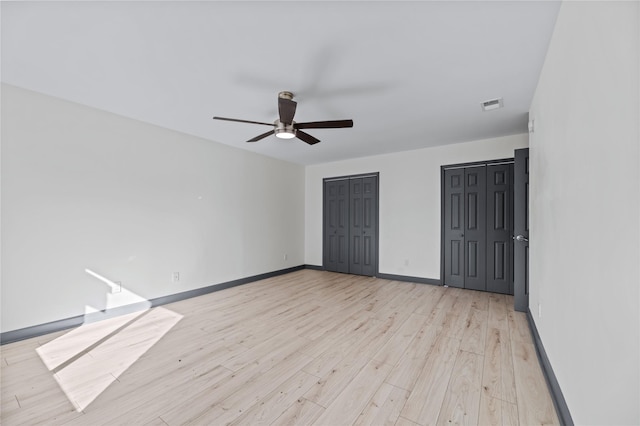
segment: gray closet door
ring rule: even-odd
[[[323,253],[325,269],[331,271],[349,273],[349,181],[347,180],[325,181],[324,196],[324,246]]]
[[[513,290],[512,259],[512,244],[511,237],[513,220],[512,193],[512,163],[493,163],[489,162],[452,166],[452,168],[443,168],[443,204],[442,208],[443,220],[443,239],[442,254],[443,284],[454,287],[511,294]]]
[[[516,311],[527,312],[529,305],[529,217],[529,149],[520,149],[515,151],[514,180],[514,306]]]
[[[349,272],[354,274],[374,276],[376,272],[377,220],[377,177],[372,177],[350,178],[350,223]]]
[[[513,164],[490,165],[487,168],[487,266],[487,291],[506,294],[513,294],[512,263],[513,263],[512,248],[513,243],[512,236],[513,204],[511,199],[512,193]]]
[[[457,169],[449,169],[444,171],[444,207],[443,211],[444,223],[444,263],[443,284],[453,287],[463,288],[465,271],[464,264],[464,196],[465,198],[464,185],[465,174],[463,168]]]
[[[323,220],[324,226],[323,249],[323,268],[330,271],[372,276],[377,275],[378,235],[378,176],[356,176],[324,180],[324,205]]]
[[[465,259],[465,280],[464,287],[469,289],[480,290],[486,290],[486,213],[486,166],[473,167],[465,168],[465,229],[464,233]]]

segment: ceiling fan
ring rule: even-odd
[[[261,122],[237,119],[214,116],[213,119],[237,122],[272,126],[274,129],[248,140],[247,142],[256,142],[273,134],[277,137],[283,139],[290,139],[296,137],[310,145],[320,142],[320,140],[300,129],[340,128],[348,128],[353,127],[353,120],[338,120],[297,123],[293,120],[296,110],[297,102],[293,101],[293,94],[287,91],[279,92],[278,101],[279,118],[272,123]]]

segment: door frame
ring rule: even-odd
[[[516,180],[514,184],[514,247],[514,310],[526,313],[529,309],[529,296],[530,284],[528,270],[529,272],[529,255],[528,250],[529,244],[528,240],[530,235],[529,224],[529,200],[527,187],[529,183],[529,148],[515,149],[514,179],[518,176],[526,176],[525,180]],[[518,241],[515,239],[517,235],[523,235],[527,241]],[[522,214],[516,215],[515,210],[518,210]]]
[[[441,209],[440,216],[440,234],[441,238],[440,247],[440,281],[441,285],[444,285],[445,272],[445,192],[445,170],[458,169],[462,168],[494,165],[503,164],[514,164],[514,157],[507,158],[504,158],[491,160],[460,163],[445,165],[440,166],[440,192],[441,190],[440,205]],[[511,269],[512,280],[513,282],[513,266]]]
[[[374,277],[378,277],[379,273],[379,210],[380,188],[380,172],[371,172],[369,173],[365,173],[332,177],[323,178],[322,183],[322,192],[323,196],[322,205],[322,259],[322,270],[327,270],[325,261],[326,219],[325,215],[326,209],[325,184],[326,182],[342,180],[348,180],[360,178],[372,177],[376,177],[376,203],[375,201],[376,218],[375,225],[376,239],[374,248],[375,252],[374,270],[375,269]]]

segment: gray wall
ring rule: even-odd
[[[286,268],[304,264],[304,167],[280,161],[3,84],[2,89],[2,332],[9,331]],[[123,289],[118,293],[111,293],[112,282],[121,281]],[[180,280],[172,283],[172,272],[180,272]]]
[[[530,308],[548,356],[576,424],[640,424],[639,363],[640,309],[639,296],[640,233],[639,84],[639,2],[565,2],[562,6],[529,116],[535,121],[535,131],[530,137],[530,162],[531,218],[530,229],[531,281]]]

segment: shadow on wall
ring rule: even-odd
[[[109,290],[105,295],[105,307],[101,309],[87,305],[85,318],[91,318],[82,325],[55,339],[37,348],[36,351],[63,391],[78,412],[82,411],[102,393],[182,319],[182,315],[162,307],[151,308],[151,302],[132,292],[92,270],[86,269],[85,272],[107,285]],[[101,320],[99,313],[119,304],[123,299],[141,307],[137,312]]]

